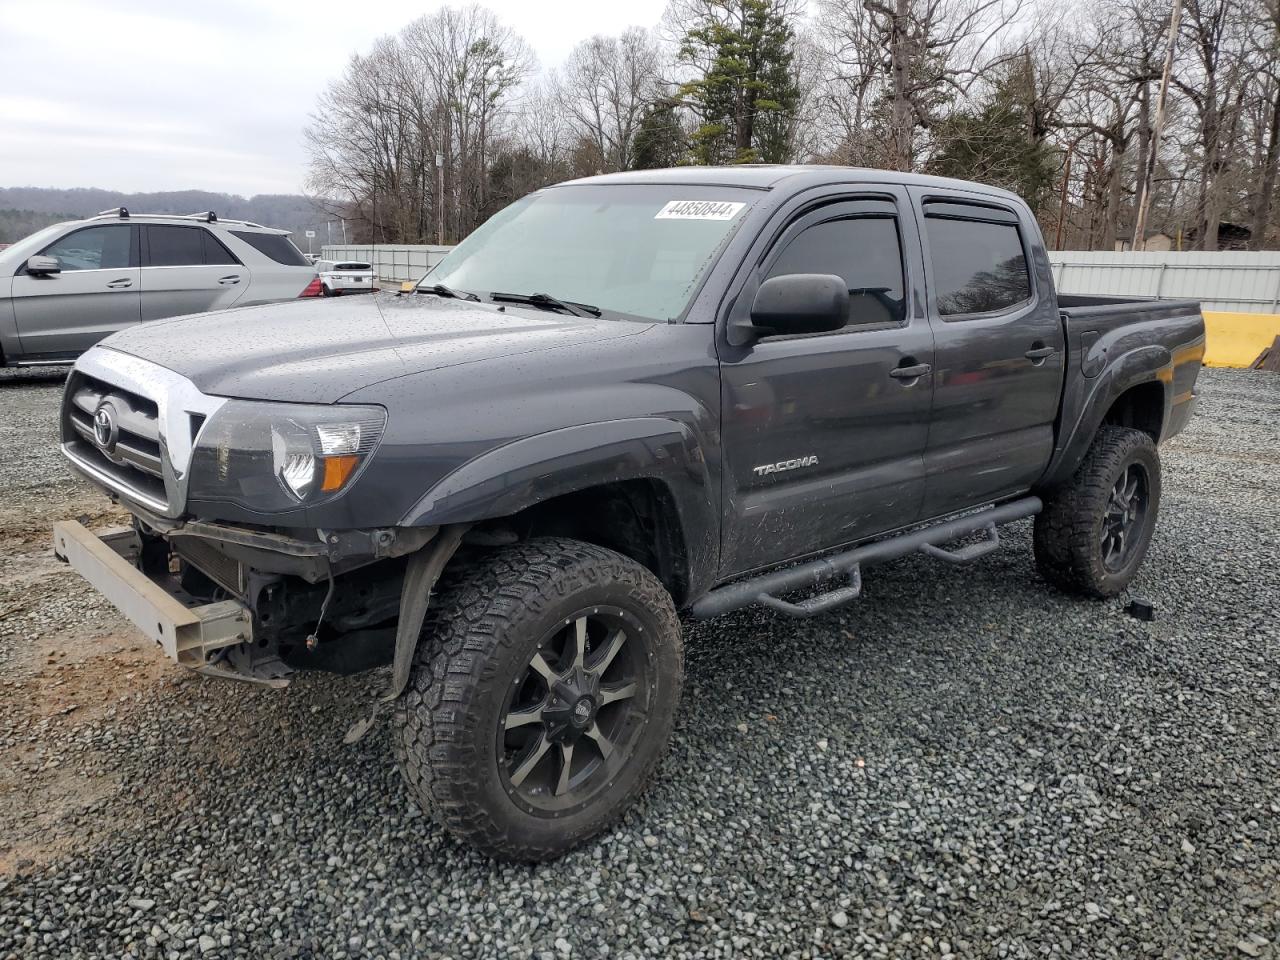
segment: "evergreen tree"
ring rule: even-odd
[[[650,105],[643,115],[634,143],[632,163],[632,169],[654,169],[675,166],[684,162],[688,152],[687,137],[677,114],[676,103],[669,99],[662,99]]]
[[[794,70],[794,32],[784,0],[701,0],[692,23],[683,36],[679,53],[680,61],[700,67],[703,75],[682,85],[679,92],[684,104],[696,114],[700,122],[691,137],[691,155],[695,162],[705,164],[779,162],[789,158],[791,124],[800,96]]]
[[[1019,194],[1037,211],[1049,201],[1057,169],[1057,161],[1037,115],[1037,106],[1027,63],[1020,59],[1008,67],[974,108],[955,111],[938,123],[933,131],[938,150],[927,166],[927,173],[978,181],[1005,188]]]

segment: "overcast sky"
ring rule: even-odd
[[[375,3],[328,0],[0,0],[0,186],[98,187],[128,191],[203,189],[242,194],[302,192],[306,171],[301,132],[322,88],[340,73],[351,53],[367,51],[374,39],[446,4],[432,0],[379,0]],[[666,3],[662,0],[491,0],[484,4],[526,39],[544,67],[557,66],[578,41],[596,33],[618,33],[628,25],[655,26]]]

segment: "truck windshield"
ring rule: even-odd
[[[425,290],[438,284],[487,299],[495,292],[510,294],[545,294],[564,302],[597,306],[606,315],[665,321],[682,315],[696,287],[744,216],[754,197],[753,190],[631,184],[553,188],[530,195],[497,213],[446,256],[419,285]]]

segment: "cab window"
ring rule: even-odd
[[[770,265],[764,279],[791,274],[831,274],[843,278],[850,294],[849,329],[886,324],[901,324],[905,316],[904,280],[902,250],[895,217],[885,215],[864,215],[835,218],[812,224],[790,239]]]
[[[1007,211],[953,203],[938,203],[925,205],[925,221],[938,316],[950,318],[1007,311],[1029,301],[1032,295],[1031,282],[1022,239],[1015,215]]]

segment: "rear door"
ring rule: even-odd
[[[46,246],[39,255],[57,258],[62,272],[45,276],[29,276],[23,266],[13,278],[12,295],[17,328],[25,359],[62,359],[76,356],[115,331],[139,323],[140,309],[137,228],[129,224],[113,223],[78,228]]]
[[[921,218],[928,286],[928,306],[936,344],[933,411],[925,460],[924,519],[1024,492],[1040,477],[1052,454],[1063,379],[1064,335],[1047,269],[1039,269],[1032,255],[1039,240],[1038,228],[1020,205],[915,189],[912,194]]]
[[[731,346],[720,334],[725,501],[728,505],[721,574],[729,576],[912,523],[918,515],[923,491],[923,461],[931,401],[932,334],[926,317],[914,307],[924,298],[918,263],[919,242],[906,194],[895,187],[878,188],[874,191],[803,204],[752,252],[751,276],[737,292],[733,311],[748,311],[755,289],[769,277],[801,273],[835,274],[843,277],[850,291],[850,321],[842,330],[816,335],[767,337],[744,347]],[[902,376],[899,368],[920,371],[914,376]]]
[[[141,313],[144,321],[226,308],[234,304],[249,285],[249,272],[229,250],[209,231],[200,226],[147,224],[142,226],[143,244]]]

